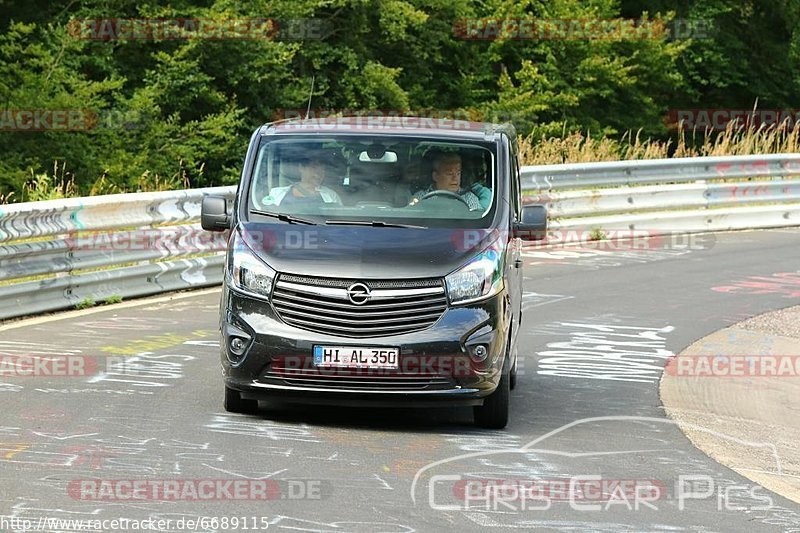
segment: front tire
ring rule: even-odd
[[[250,399],[243,399],[240,392],[225,385],[224,407],[226,411],[234,413],[250,414],[256,412],[258,408],[258,401]]]
[[[502,429],[506,427],[509,419],[510,401],[510,372],[504,369],[502,376],[495,391],[490,395],[484,399],[483,405],[473,407],[474,422],[477,426],[489,429]]]

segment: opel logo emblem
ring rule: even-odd
[[[361,305],[367,302],[370,298],[370,289],[364,284],[359,282],[351,285],[347,290],[347,294],[349,299],[352,303],[357,305]]]

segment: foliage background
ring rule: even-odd
[[[15,201],[65,195],[233,184],[251,131],[271,118],[276,110],[305,108],[314,75],[313,107],[337,109],[422,109],[473,110],[497,118],[511,118],[528,143],[531,161],[553,161],[586,156],[587,147],[603,146],[600,157],[640,157],[692,153],[696,146],[720,145],[713,138],[677,137],[663,123],[667,110],[701,108],[798,108],[800,87],[800,0],[258,0],[244,4],[228,0],[173,1],[76,0],[66,3],[37,0],[0,0],[0,109],[94,109],[102,119],[96,128],[82,132],[0,132],[0,200]],[[318,19],[332,30],[322,39],[221,40],[101,41],[77,39],[67,31],[70,20],[105,18],[243,18]],[[454,35],[454,25],[462,18],[619,18],[704,21],[709,32],[686,39],[598,40],[463,40]],[[793,148],[782,138],[773,143],[749,141],[747,149]]]

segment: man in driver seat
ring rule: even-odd
[[[458,153],[438,152],[432,158],[432,184],[426,189],[418,191],[413,195],[409,205],[414,205],[421,201],[427,194],[434,198],[435,191],[446,191],[458,195],[469,207],[471,211],[487,209],[491,203],[492,193],[490,189],[478,183],[473,184],[469,189],[462,189],[461,184],[462,162],[461,157]]]

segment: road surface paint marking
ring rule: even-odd
[[[33,391],[48,394],[54,393],[59,394],[77,394],[98,393],[122,395],[153,395],[155,392],[150,391],[126,389],[126,390],[105,389],[91,388],[70,388],[66,389],[48,388],[37,388]]]
[[[136,355],[142,352],[150,352],[161,349],[170,348],[184,344],[185,342],[197,337],[207,337],[216,333],[216,331],[199,329],[192,332],[188,335],[181,335],[174,333],[167,333],[159,335],[149,336],[144,338],[131,341],[122,346],[104,346],[99,349],[104,352],[119,355]]]
[[[3,454],[3,459],[11,459],[20,452],[27,450],[31,447],[31,444],[21,443],[8,443],[0,442],[0,450]]]
[[[769,276],[750,276],[743,280],[736,281],[729,285],[712,287],[712,291],[724,293],[749,294],[757,295],[766,294],[782,294],[786,297],[793,298],[800,297],[800,272],[785,272],[781,273],[775,273]]]
[[[317,443],[322,441],[310,432],[305,424],[294,426],[280,424],[270,421],[254,418],[241,417],[225,414],[219,414],[213,416],[210,422],[205,424],[205,428],[213,432],[241,435],[267,439],[277,441],[292,441]]]
[[[552,294],[543,294],[532,292],[527,292],[523,294],[522,303],[522,307],[523,311],[527,309],[560,302],[569,299],[575,298],[575,296],[560,295]]]
[[[51,316],[35,317],[18,320],[11,323],[0,325],[0,331],[4,331],[79,317],[104,312],[110,312],[135,307],[139,307],[159,302],[166,302],[188,298],[202,296],[209,294],[219,293],[220,287],[206,289],[164,296],[153,298],[149,298],[83,310],[67,311]]]
[[[142,352],[132,357],[123,357],[109,358],[107,366],[108,370],[89,379],[89,383],[111,382],[126,383],[134,387],[166,387],[172,384],[171,380],[183,378],[183,362],[195,360],[194,356],[179,354],[164,354],[156,355],[151,352]],[[152,380],[167,380],[166,382]]]
[[[558,327],[569,337],[568,341],[551,342],[547,344],[548,350],[538,352],[537,374],[572,378],[634,382],[655,382],[659,380],[664,366],[663,361],[673,357],[674,353],[666,348],[666,338],[661,335],[674,331],[674,327],[668,325],[661,328],[563,322],[558,322]]]

